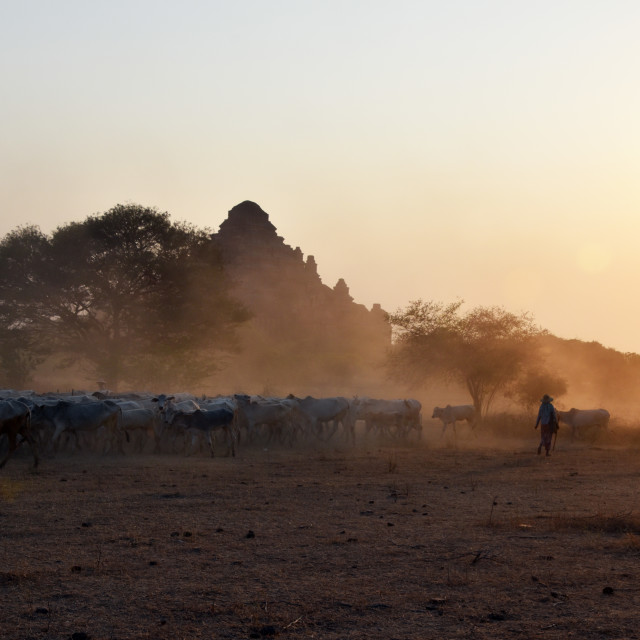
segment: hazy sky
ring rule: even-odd
[[[330,286],[343,276],[355,300],[368,306],[377,301],[391,312],[418,298],[503,306],[512,311],[530,311],[540,325],[563,337],[597,341],[624,351],[640,351],[640,4],[637,0],[397,0],[224,0],[0,0],[1,135],[0,152],[0,235],[23,224],[36,224],[46,232],[128,201],[154,207],[214,232],[232,207],[246,199],[259,203],[287,243],[315,256],[322,281]]]

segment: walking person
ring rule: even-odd
[[[558,430],[558,415],[556,410],[552,403],[553,398],[544,393],[539,410],[536,423],[534,429],[540,425],[541,431],[541,436],[540,443],[537,450],[538,456],[541,452],[543,446],[546,451],[546,456],[550,456],[550,450],[553,434]]]

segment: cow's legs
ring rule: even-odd
[[[185,432],[184,441],[184,447],[183,452],[184,456],[190,456],[195,452],[200,450],[200,440],[199,435],[195,433],[191,433],[190,438],[188,432]]]
[[[233,458],[236,454],[236,445],[237,433],[235,428],[233,425],[227,429],[228,436],[230,440],[231,444],[231,452]]]
[[[38,468],[39,461],[35,439],[33,437],[30,433],[22,434],[24,439],[27,441],[31,449],[32,454],[34,459],[34,468]]]
[[[50,441],[54,454],[58,453],[60,449],[60,439],[62,434],[64,430],[64,425],[55,424],[55,429]]]
[[[328,427],[329,421],[324,424],[326,433],[325,438],[327,442],[333,438],[337,431],[339,426],[339,423],[337,419],[333,418],[331,421],[331,428]]]
[[[4,467],[7,462],[13,454],[17,447],[16,438],[16,433],[7,433],[8,443],[8,450],[7,454],[0,464],[0,469]]]

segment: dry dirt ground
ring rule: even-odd
[[[63,456],[44,460],[36,473],[27,455],[12,459],[0,475],[0,639],[33,639],[352,638],[640,638],[640,515],[638,511],[640,451],[565,443],[548,459],[535,455],[535,431],[530,442],[505,443],[501,448],[482,448],[482,437],[466,450],[450,446],[374,444],[352,448],[335,444],[322,450],[241,450],[235,459],[168,456],[84,457]]]

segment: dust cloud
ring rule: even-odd
[[[441,422],[430,419],[434,406],[470,404],[469,395],[463,387],[436,381],[414,387],[393,382],[388,375],[384,362],[388,354],[388,340],[380,327],[371,321],[368,327],[362,324],[362,314],[370,321],[370,312],[356,304],[359,316],[354,319],[352,331],[310,318],[305,320],[301,311],[292,316],[289,309],[269,321],[253,319],[240,330],[236,350],[211,349],[206,357],[217,363],[216,372],[189,385],[171,384],[169,370],[167,383],[160,388],[152,383],[123,388],[118,391],[161,393],[188,392],[194,395],[216,396],[243,393],[273,397],[298,396],[330,397],[415,398],[421,402],[425,430],[441,431]],[[639,427],[640,399],[636,392],[640,385],[640,355],[624,354],[594,342],[589,343],[546,336],[542,348],[546,367],[567,382],[567,393],[559,394],[555,389],[548,389],[558,410],[607,408],[611,415],[611,427]],[[73,368],[61,369],[58,362],[48,361],[35,372],[32,389],[39,392],[83,390],[90,392],[98,388],[86,363],[78,362]],[[530,425],[536,419],[529,408],[529,414],[511,400],[503,398],[496,402],[486,422],[517,419]],[[457,429],[464,434],[464,426]]]
[[[387,362],[392,343],[391,330],[385,311],[375,304],[371,309],[355,302],[342,278],[332,288],[321,282],[315,259],[286,244],[261,207],[247,200],[232,209],[217,234],[211,235],[225,269],[201,274],[185,285],[194,310],[219,331],[206,331],[191,361],[167,352],[147,362],[143,356],[128,363],[128,372],[119,382],[105,381],[111,392],[184,393],[207,397],[228,396],[238,393],[281,398],[296,396],[396,399],[413,398],[422,403],[423,442],[447,446],[476,443],[480,446],[498,446],[509,437],[530,442],[537,406],[524,409],[508,397],[496,398],[491,411],[474,431],[460,424],[453,435],[450,428],[443,434],[441,421],[431,418],[434,406],[471,404],[466,388],[438,380],[412,385],[390,377]],[[607,409],[611,415],[611,430],[634,429],[639,423],[640,400],[635,392],[640,386],[640,355],[620,353],[594,342],[589,343],[546,335],[541,340],[542,366],[566,383],[566,391],[547,389],[558,409]],[[34,371],[31,381],[34,392],[97,390],[99,376],[89,363],[77,358],[72,364],[49,358]],[[230,285],[231,296],[248,310],[251,318],[233,328],[220,319],[228,300],[210,301],[205,309],[197,304],[204,287],[216,288],[218,276]],[[145,331],[149,344],[162,344],[162,339],[153,340],[154,327],[150,325]]]

